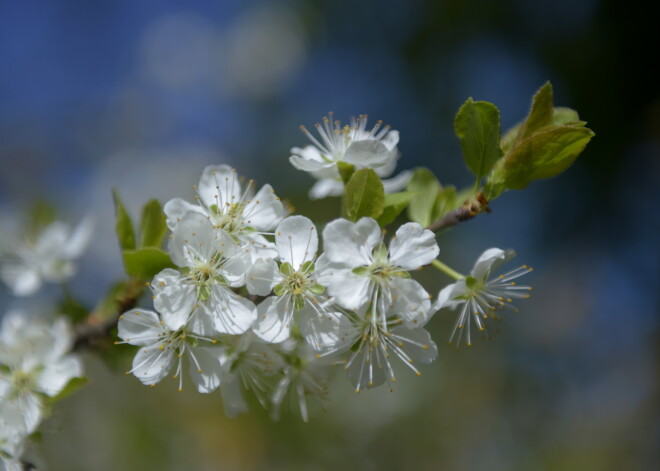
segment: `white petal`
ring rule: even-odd
[[[382,180],[383,185],[385,193],[392,193],[400,191],[404,189],[408,184],[412,178],[414,172],[410,171],[403,171],[396,176],[392,178],[386,180]]]
[[[204,306],[213,317],[216,330],[221,333],[226,333],[235,335],[243,333],[249,329],[256,318],[257,314],[255,305],[250,301],[236,294],[227,288],[215,285],[211,290],[211,296]]]
[[[160,323],[160,319],[157,314],[150,310],[138,309],[134,309],[121,315],[118,324],[118,337],[133,345],[144,346],[151,345],[157,342],[157,336],[165,331]]]
[[[62,248],[62,256],[65,258],[73,259],[81,256],[88,246],[94,231],[94,223],[92,217],[86,217],[75,228]]]
[[[240,380],[236,375],[230,375],[230,377],[225,378],[222,383],[220,390],[224,405],[225,412],[227,416],[232,418],[248,411],[249,408],[243,396],[242,387]]]
[[[467,288],[465,280],[461,279],[454,283],[446,286],[440,291],[432,309],[433,311],[437,311],[443,308],[455,309],[456,307],[465,302],[465,300],[455,298],[463,296],[467,293]]]
[[[357,310],[368,302],[371,291],[370,288],[370,278],[356,275],[349,269],[337,269],[330,271],[326,274],[328,283],[328,294],[333,297],[340,306],[350,310]]]
[[[249,251],[251,261],[254,263],[259,259],[278,259],[278,254],[277,249],[274,243],[269,241],[262,235],[254,233],[247,233],[242,240],[242,246]]]
[[[75,266],[71,261],[60,258],[49,258],[44,260],[40,267],[40,269],[43,279],[49,282],[56,283],[61,283],[66,281],[72,277],[75,273]]]
[[[200,302],[196,306],[189,319],[186,328],[191,332],[200,336],[212,338],[221,333],[216,329],[215,320],[216,316],[212,310],[210,310],[211,306],[206,305],[206,302]]]
[[[281,261],[291,264],[296,271],[307,261],[312,260],[316,254],[318,247],[318,236],[316,228],[311,220],[303,216],[289,216],[279,224],[276,230],[275,241]]]
[[[313,160],[306,159],[295,155],[291,155],[289,159],[290,162],[296,169],[308,172],[315,172],[330,168],[336,164],[333,162],[324,162]]]
[[[177,225],[168,244],[168,249],[172,260],[178,267],[191,267],[198,261],[207,261],[211,259],[215,253],[219,250],[217,232],[206,217],[198,213],[187,213],[181,221]]]
[[[317,181],[312,187],[309,192],[309,198],[313,200],[324,198],[330,196],[342,196],[344,189],[344,185],[342,181],[334,178],[324,178]]]
[[[201,200],[207,208],[211,208],[215,204],[220,211],[224,212],[229,205],[237,203],[241,200],[241,185],[236,171],[227,165],[222,165],[218,166],[210,166],[205,168],[200,179],[198,187],[198,192]]]
[[[174,357],[174,350],[171,348],[166,348],[162,350],[155,346],[153,347],[142,347],[137,353],[133,361],[133,373],[143,384],[148,385],[156,384],[164,378],[170,372]]]
[[[165,269],[156,276],[152,282],[152,286],[154,290],[154,307],[161,315],[163,321],[169,329],[174,331],[179,329],[187,323],[194,306],[197,301],[196,287],[191,283],[186,281],[185,277],[173,269]]]
[[[359,333],[347,317],[340,312],[329,310],[318,313],[313,309],[307,306],[298,313],[298,325],[300,332],[312,348],[317,351],[324,351],[332,349],[343,349],[342,346],[349,348],[355,341]]]
[[[399,315],[406,323],[409,327],[421,326],[425,324],[428,319],[431,306],[430,297],[421,284],[416,281],[411,279],[396,278],[392,280],[392,304],[388,313]]]
[[[60,221],[55,221],[46,227],[39,236],[36,246],[36,252],[44,256],[56,253],[61,253],[62,247],[64,247],[69,237],[70,231],[70,227],[66,224]]]
[[[37,382],[38,390],[52,397],[58,394],[69,382],[73,378],[82,376],[83,372],[82,362],[77,356],[71,355],[67,355],[53,363],[49,363],[41,373]]]
[[[481,281],[485,281],[489,278],[492,271],[497,269],[498,267],[512,259],[517,254],[512,250],[504,250],[497,248],[490,248],[483,252],[475,263],[470,275]]]
[[[197,204],[192,204],[180,198],[175,198],[168,201],[164,206],[163,210],[166,216],[166,222],[169,229],[174,230],[179,221],[189,212],[198,213],[208,217],[209,213],[201,206]]]
[[[438,354],[437,346],[433,341],[429,333],[423,328],[411,328],[401,326],[391,329],[391,337],[399,342],[400,347],[414,360],[424,363],[429,363],[436,359]]]
[[[26,435],[33,433],[37,428],[42,420],[43,412],[43,406],[40,399],[37,395],[27,392],[29,393],[21,394],[12,401],[10,407],[14,407],[16,411],[20,414],[21,420],[19,427]]]
[[[220,360],[224,353],[224,347],[197,347],[188,349],[190,372],[192,380],[200,393],[209,393],[220,387],[223,370]]]
[[[326,257],[332,262],[342,264],[347,267],[353,268],[361,266],[367,266],[371,264],[373,250],[382,239],[381,230],[378,224],[374,219],[365,217],[354,223],[344,219],[337,219],[329,223],[325,228],[323,232],[324,249]]]
[[[272,231],[277,225],[286,215],[286,211],[282,203],[270,185],[265,184],[257,193],[246,205],[243,212],[245,224],[260,231]]]
[[[390,152],[382,142],[372,139],[355,141],[350,144],[345,152],[343,160],[354,165],[359,168],[364,168],[366,167],[373,168],[385,165],[390,157]]]
[[[376,387],[384,383],[386,379],[386,373],[387,369],[384,365],[389,361],[382,353],[379,348],[373,348],[363,342],[363,344],[353,360],[348,366],[347,371],[347,376],[352,385],[359,391],[360,390]]]
[[[288,339],[291,335],[291,329],[293,321],[294,309],[292,300],[289,294],[282,297],[272,296],[267,298],[257,306],[257,318],[253,327],[253,331],[258,337],[267,342],[274,343],[278,343]]]
[[[390,130],[387,134],[379,140],[390,150],[394,150],[397,145],[399,141],[400,136],[398,130]]]
[[[323,162],[327,162],[322,156],[318,148],[312,145],[309,145],[303,148],[295,147],[291,149],[291,153],[305,160],[312,161]]]
[[[272,290],[274,286],[282,280],[282,276],[279,271],[277,264],[272,260],[266,260],[260,259],[252,266],[248,272],[246,280],[246,285],[249,293],[254,295],[267,296]]]
[[[25,265],[19,264],[7,264],[1,267],[0,275],[3,281],[11,290],[15,296],[28,296],[36,292],[41,287],[42,282],[38,272],[34,269]]]
[[[407,270],[413,270],[430,263],[436,258],[440,251],[435,238],[435,234],[429,230],[425,229],[418,223],[406,223],[398,229],[395,236],[392,240],[389,247],[389,258],[391,263]]]

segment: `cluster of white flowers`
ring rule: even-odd
[[[3,316],[0,331],[0,463],[6,470],[21,469],[19,465],[26,441],[30,434],[35,432],[48,410],[49,398],[53,398],[60,394],[73,378],[82,376],[82,364],[79,358],[71,353],[73,338],[69,323],[61,317],[53,322],[32,318],[22,311],[10,311]]]
[[[91,219],[85,219],[73,229],[67,224],[61,221],[56,221],[50,224],[41,231],[35,240],[22,240],[10,245],[6,259],[0,269],[0,277],[15,296],[28,296],[37,292],[41,287],[44,281],[52,283],[63,283],[69,280],[75,273],[74,261],[81,256],[90,242],[93,230],[93,224]]]
[[[255,193],[253,180],[244,185],[234,169],[224,165],[206,167],[197,186],[196,204],[174,198],[163,207],[172,233],[168,245],[169,257],[178,268],[161,270],[151,282],[154,310],[134,309],[121,315],[118,334],[122,341],[140,347],[130,370],[142,383],[153,386],[171,373],[182,389],[184,359],[195,387],[204,394],[220,389],[229,416],[247,410],[245,391],[251,391],[264,406],[270,406],[275,416],[286,396],[295,398],[304,421],[308,419],[308,399],[323,400],[333,365],[342,365],[356,392],[385,384],[391,389],[396,377],[392,359],[397,359],[416,374],[421,374],[418,363],[430,363],[439,351],[424,326],[440,308],[463,306],[451,339],[467,324],[467,344],[471,343],[470,318],[483,330],[483,320],[515,297],[522,297],[531,288],[514,286],[513,279],[530,270],[526,267],[486,282],[496,263],[507,261],[514,253],[490,248],[480,258],[471,274],[442,290],[435,303],[425,288],[411,277],[411,272],[434,262],[440,251],[434,233],[415,222],[403,224],[388,238],[375,219],[366,216],[355,222],[336,218],[323,228],[321,241],[315,224],[305,216],[289,214],[269,184]],[[381,177],[391,174],[398,158],[398,133],[378,124],[368,131],[364,115],[345,127],[327,117],[318,128],[321,142],[304,130],[315,146],[292,149],[291,164],[319,179],[311,193],[314,198],[343,192],[339,166],[342,161],[356,168],[373,168]],[[404,175],[394,189],[408,178]]]

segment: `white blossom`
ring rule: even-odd
[[[13,311],[4,316],[0,334],[0,400],[3,404],[2,418],[20,434],[28,435],[36,430],[43,417],[43,396],[53,397],[60,393],[71,379],[82,376],[82,364],[79,358],[70,352],[73,341],[71,329],[65,319],[61,318],[50,324],[44,321],[29,319],[23,312]]]
[[[419,283],[410,278],[409,270],[415,270],[431,262],[440,252],[433,233],[416,223],[406,223],[397,230],[388,247],[383,243],[383,234],[377,222],[371,218],[363,218],[355,223],[342,219],[334,220],[325,227],[323,234],[325,252],[329,265],[327,272],[328,292],[340,306],[355,311],[370,302],[381,315],[381,322],[385,325],[384,315],[397,298],[405,299],[412,308],[405,320],[412,328],[416,324],[425,322],[430,308],[429,295]]]
[[[317,199],[329,196],[341,196],[344,186],[337,166],[339,162],[353,165],[356,169],[371,168],[382,178],[390,176],[394,171],[399,154],[396,146],[399,140],[398,131],[390,130],[390,126],[383,126],[380,120],[371,129],[367,129],[367,115],[362,115],[351,119],[350,125],[342,126],[340,121],[333,121],[333,114],[323,118],[323,124],[315,124],[321,140],[313,136],[305,127],[300,127],[313,144],[303,148],[295,147],[291,149],[292,155],[289,160],[295,168],[308,172],[319,181],[310,189],[310,199]],[[383,182],[386,192],[398,191],[404,188],[412,176],[412,172],[404,172],[398,176]]]
[[[186,214],[193,213],[201,214],[209,218],[215,229],[224,231],[238,240],[239,245],[249,249],[253,260],[276,256],[273,244],[264,237],[272,232],[286,214],[286,210],[270,185],[266,184],[255,194],[254,181],[250,179],[244,189],[235,170],[226,165],[205,167],[196,190],[199,194],[196,196],[197,204],[191,204],[180,198],[172,199],[165,204],[164,211],[167,217],[167,225],[173,231]]]
[[[222,368],[221,359],[224,354],[224,347],[214,345],[217,341],[191,333],[185,325],[175,330],[170,329],[154,311],[139,309],[134,309],[121,315],[118,325],[118,336],[126,343],[141,347],[134,358],[132,368],[128,373],[132,373],[144,384],[153,386],[167,376],[176,363],[174,378],[179,380],[179,390],[182,390],[183,358],[187,359],[190,375],[199,392],[210,393],[221,385]]]
[[[486,326],[484,321],[490,318],[499,319],[495,311],[507,308],[517,311],[516,307],[512,305],[513,299],[529,298],[532,287],[519,285],[513,280],[532,271],[531,267],[523,265],[507,273],[492,277],[491,273],[515,256],[514,250],[504,250],[497,248],[491,248],[482,253],[476,262],[469,276],[447,286],[441,290],[433,307],[434,311],[447,307],[453,310],[460,307],[460,312],[453,329],[449,343],[453,342],[456,336],[456,345],[460,344],[464,330],[466,343],[469,347],[472,341],[471,328],[471,322],[474,321],[479,331],[486,331]]]
[[[272,260],[259,260],[250,270],[247,280],[247,288],[251,294],[266,296],[273,290],[276,295],[268,297],[257,306],[258,317],[252,329],[259,337],[268,342],[279,343],[289,338],[294,320],[315,319],[324,316],[325,287],[319,283],[319,275],[315,265],[318,246],[318,237],[316,228],[310,220],[303,216],[292,216],[283,220],[276,229],[275,241],[281,265]],[[310,336],[315,328],[310,327]]]
[[[0,277],[16,296],[28,296],[38,291],[44,281],[52,283],[62,283],[70,279],[75,273],[76,269],[74,261],[82,255],[90,242],[93,231],[93,225],[91,219],[84,219],[73,229],[64,222],[56,221],[45,227],[35,240],[25,240],[17,243],[11,248],[6,261],[0,269]]]
[[[186,325],[191,332],[204,336],[213,336],[220,333],[240,334],[249,329],[256,317],[256,308],[252,302],[235,293],[232,289],[244,285],[246,273],[250,265],[250,256],[247,250],[236,244],[230,235],[223,231],[215,230],[207,218],[199,213],[187,213],[176,226],[168,247],[172,260],[181,270],[167,269],[160,272],[150,284],[154,293],[154,307],[162,316],[164,321],[171,330],[177,330]]]

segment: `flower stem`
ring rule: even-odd
[[[447,275],[457,280],[465,278],[465,276],[454,270],[439,260],[436,259],[431,262],[433,266]]]

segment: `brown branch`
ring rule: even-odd
[[[482,193],[477,193],[475,201],[467,201],[459,208],[449,212],[431,223],[427,228],[433,232],[437,232],[444,229],[454,226],[460,223],[471,219],[483,212],[490,212],[488,201],[483,195]]]
[[[107,308],[100,307],[91,312],[87,317],[84,323],[75,327],[73,350],[78,350],[84,348],[96,348],[102,346],[103,342],[108,340],[112,331],[116,326],[121,314],[133,308],[146,289],[146,285],[140,280],[133,279],[129,281],[124,285],[121,293],[119,293],[111,304],[112,307],[109,312]]]

